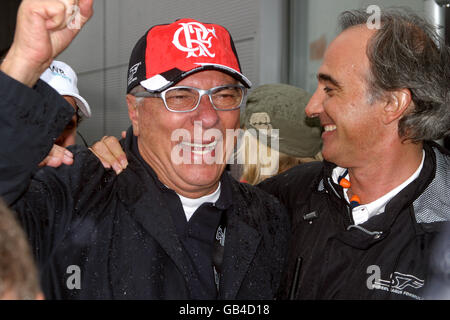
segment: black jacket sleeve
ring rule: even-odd
[[[258,184],[257,187],[277,197],[283,205],[285,205],[291,215],[292,215],[295,209],[297,202],[306,200],[310,196],[313,186],[318,181],[316,181],[323,169],[323,162],[309,162],[294,167],[280,174],[265,180]]]
[[[38,168],[38,164],[44,159],[51,149],[54,142],[74,114],[73,108],[52,88],[40,79],[32,89],[0,72],[0,137],[0,194],[9,206],[13,204],[27,189],[33,175]]]

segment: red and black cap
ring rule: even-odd
[[[148,90],[154,92],[160,92],[173,85],[190,75],[197,72],[207,70],[217,70],[229,74],[249,89],[252,83],[242,74],[238,57],[230,34],[225,28],[219,25],[202,23],[193,19],[182,19],[170,24],[154,26],[147,31],[145,35],[141,37],[133,49],[130,59],[128,72],[127,93],[139,84]]]

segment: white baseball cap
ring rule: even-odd
[[[79,91],[77,87],[77,76],[73,69],[70,66],[63,62],[54,60],[46,71],[42,74],[40,78],[54,88],[60,95],[64,95],[71,96],[75,99],[78,107],[80,109],[84,116],[89,117],[91,116],[91,110],[88,103],[84,98],[79,95]]]

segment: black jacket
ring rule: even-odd
[[[327,162],[316,162],[298,166],[280,175],[265,181],[258,186],[278,197],[292,215],[292,238],[287,271],[282,281],[281,299],[392,299],[423,298],[432,272],[429,266],[430,256],[434,249],[434,241],[442,228],[450,222],[450,157],[436,145],[426,143],[424,147],[426,154],[424,165],[419,177],[410,184],[388,203],[383,214],[374,217],[355,228],[350,209],[344,197],[342,188],[332,181],[331,174],[335,165]]]
[[[176,231],[176,227],[163,194],[172,190],[163,190],[155,174],[145,168],[130,150],[133,139],[131,134],[123,144],[130,164],[118,177],[112,170],[105,170],[97,158],[88,149],[74,150],[74,165],[35,170],[37,164],[50,149],[52,140],[72,114],[62,98],[40,80],[34,90],[24,87],[4,74],[0,74],[0,101],[3,110],[0,121],[14,123],[14,133],[23,145],[8,150],[8,141],[2,140],[0,150],[2,162],[0,170],[0,192],[14,208],[29,238],[39,266],[46,298],[79,299],[189,299],[196,296],[194,291],[197,275],[194,266]],[[219,299],[273,299],[278,288],[285,257],[289,232],[288,214],[274,197],[256,188],[236,182],[225,173],[221,182],[229,185],[233,201],[231,209],[227,210],[227,226],[221,285]],[[16,159],[14,152],[26,149],[29,156],[25,159]],[[77,283],[74,277],[78,271],[81,276],[81,287],[77,290]],[[173,193],[175,202],[180,200]],[[17,172],[16,179],[10,178]]]

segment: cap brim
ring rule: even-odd
[[[91,118],[91,110],[89,105],[85,99],[79,95],[78,95],[74,93],[68,93],[62,92],[59,94],[63,95],[70,96],[74,97],[77,103],[77,105],[85,117],[89,118],[90,116]]]
[[[221,71],[228,74],[234,78],[242,83],[246,88],[251,88],[252,84],[250,80],[241,73],[229,67],[222,65],[218,64],[214,64],[202,63],[199,68],[195,68],[185,72],[181,72],[175,77],[171,79],[166,79],[163,75],[159,74],[155,76],[142,81],[140,83],[143,87],[149,91],[156,92],[160,92],[170,87],[179,82],[185,78],[195,73],[208,70],[216,70]]]

